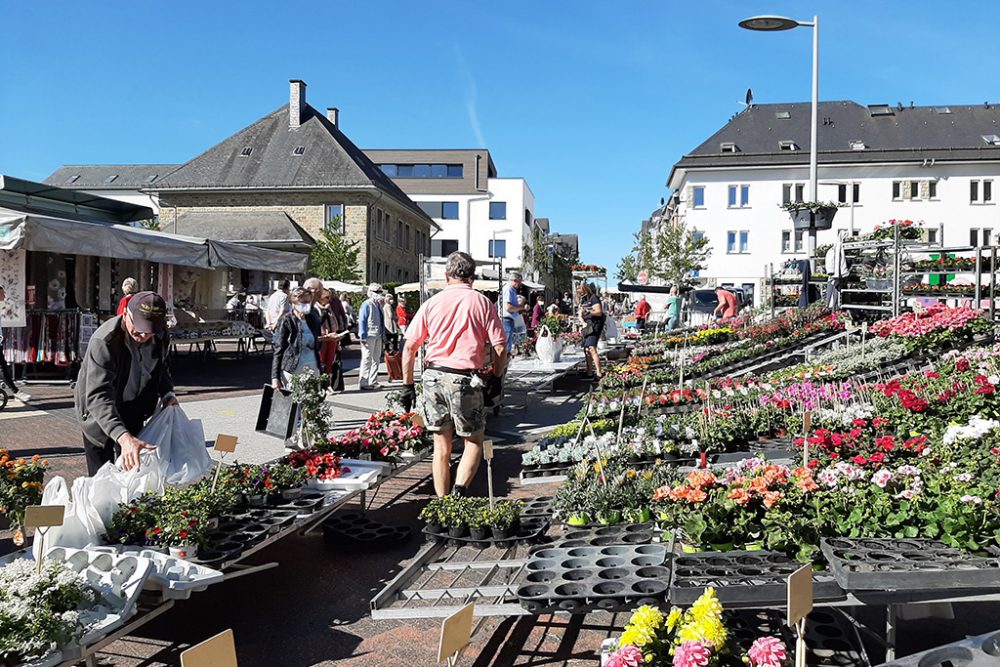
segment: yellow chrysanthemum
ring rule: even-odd
[[[630,625],[639,625],[653,629],[658,629],[662,627],[664,619],[662,612],[657,608],[650,605],[643,605],[634,612],[629,622]]]
[[[681,620],[683,616],[682,610],[676,607],[673,607],[670,612],[666,620],[666,627],[669,632],[673,632]]]
[[[693,604],[689,611],[691,615],[694,619],[699,620],[710,617],[721,618],[723,609],[721,604],[718,600],[714,588],[708,587],[702,594]]]
[[[629,625],[623,631],[619,642],[619,646],[632,645],[641,648],[655,640],[655,631],[651,628],[643,626]]]

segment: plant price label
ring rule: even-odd
[[[214,449],[220,452],[231,453],[235,451],[238,440],[237,436],[223,434],[219,434],[215,442]]]

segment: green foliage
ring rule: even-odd
[[[354,282],[362,278],[362,274],[358,267],[358,260],[361,250],[359,241],[349,241],[344,235],[325,227],[311,253],[311,269],[314,275],[322,279]],[[334,229],[340,225],[333,224]]]
[[[325,388],[330,376],[324,375],[317,375],[307,368],[304,372],[294,375],[291,382],[292,400],[299,404],[301,408],[302,427],[302,441],[305,446],[311,446],[319,441],[325,441],[333,427],[333,419],[332,408],[325,400]]]
[[[682,220],[674,224],[663,225],[661,233],[656,237],[652,275],[674,285],[687,285],[695,282],[691,276],[693,272],[703,270],[711,252],[708,237],[698,234],[694,228],[689,228]]]

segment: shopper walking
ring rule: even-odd
[[[517,333],[519,329],[525,329],[523,315],[525,306],[521,300],[518,292],[522,283],[522,275],[514,271],[502,291],[501,300],[501,311],[503,319],[503,327],[506,337],[506,349],[509,354],[518,337]]]
[[[3,353],[4,342],[4,338],[2,334],[2,321],[0,321],[0,379],[8,386],[15,398],[26,403],[31,400],[31,396],[20,390],[15,383],[12,371]],[[0,284],[0,302],[6,301],[6,295],[4,287]]]
[[[491,390],[499,384],[507,363],[507,348],[503,327],[495,306],[489,299],[472,289],[476,266],[472,256],[463,252],[454,252],[448,256],[445,272],[448,286],[418,308],[407,330],[403,352],[403,404],[409,411],[415,402],[414,373],[415,360],[421,346],[425,345],[422,377],[423,411],[428,430],[434,434],[433,480],[437,496],[449,493],[451,476],[450,461],[455,434],[463,439],[465,448],[456,473],[454,495],[465,495],[475,476],[481,458],[486,419],[482,378],[479,374],[486,364],[486,348],[493,348],[493,369],[486,383]]]
[[[330,376],[329,385],[332,391],[337,392],[344,391],[343,364],[342,358],[343,348],[348,336],[348,319],[342,303],[336,290],[330,289],[329,293],[330,297],[329,308],[334,328],[338,335],[336,342],[336,350],[333,363],[328,372]]]
[[[83,431],[84,449],[89,474],[93,476],[104,463],[112,462],[120,453],[124,469],[129,470],[139,467],[141,451],[156,448],[137,437],[146,421],[155,413],[158,403],[165,407],[177,404],[167,360],[169,348],[169,337],[166,327],[166,305],[161,296],[152,292],[138,292],[128,301],[125,314],[110,319],[97,328],[90,340],[80,368],[75,389],[75,410]]]
[[[267,299],[265,310],[265,329],[273,334],[276,330],[280,321],[284,315],[290,312],[290,305],[289,296],[290,282],[286,279],[279,281],[277,288]]]
[[[382,389],[377,381],[380,361],[383,354],[383,339],[385,335],[385,328],[383,311],[384,295],[381,284],[371,283],[368,287],[368,297],[362,304],[358,314],[359,330],[359,340],[361,347],[361,361],[359,371],[358,389],[362,391]]]
[[[679,326],[680,320],[682,300],[679,294],[679,290],[677,285],[673,285],[666,300],[667,330],[673,330]]]
[[[410,315],[406,305],[406,297],[403,295],[398,295],[398,303],[396,307],[396,313],[397,323],[400,329],[401,334],[405,334],[406,329],[409,323]]]
[[[313,311],[312,292],[304,288],[296,288],[290,292],[292,310],[282,318],[278,325],[271,372],[272,387],[277,390],[290,388],[292,377],[308,369],[319,375],[321,367],[319,352],[322,336],[319,319],[310,316]]]
[[[605,326],[605,314],[600,298],[595,289],[588,282],[582,282],[578,290],[578,295],[580,299],[580,318],[583,324],[583,344],[587,365],[587,372],[600,380],[603,376],[597,346]]]
[[[532,336],[540,325],[542,320],[545,316],[545,302],[544,295],[538,295],[532,310],[531,321],[531,332]]]
[[[642,296],[636,307],[634,313],[638,330],[642,332],[645,328],[647,318],[651,311],[651,307],[644,296]]]
[[[559,301],[559,313],[567,316],[572,314],[573,299],[572,298],[569,291],[565,291]]]
[[[328,387],[335,388],[337,376],[336,362],[339,354],[340,340],[343,335],[338,327],[339,323],[332,310],[331,303],[331,290],[324,288],[320,293],[319,304],[321,317],[320,322],[321,344],[319,349],[320,367],[323,374],[328,376]],[[342,377],[339,382],[342,386]]]
[[[125,312],[127,304],[134,294],[138,292],[139,288],[137,280],[131,277],[127,277],[122,284],[122,289],[123,295],[119,302],[116,312],[116,316],[122,316]]]

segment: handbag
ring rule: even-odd
[[[402,380],[403,376],[402,372],[401,355],[399,352],[384,352],[384,359],[389,380]]]

